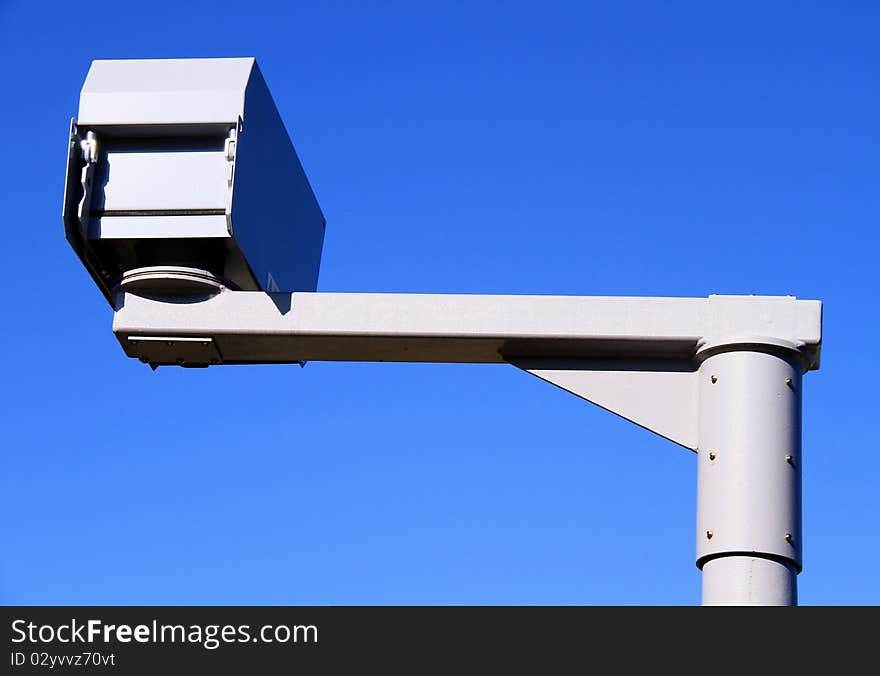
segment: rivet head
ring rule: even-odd
[[[785,459],[786,463],[794,465],[794,458],[793,456],[789,454],[790,455],[785,455]]]
[[[793,379],[789,377],[785,379],[785,384],[790,387],[793,385]]]
[[[716,375],[711,375],[710,379],[713,384],[715,384],[716,383],[718,379]]]
[[[786,541],[787,542],[791,544],[793,541],[793,537],[791,533],[786,533],[784,538]]]
[[[710,461],[714,461],[716,459],[717,455],[714,451],[710,451],[708,455]]]
[[[706,533],[706,537],[709,541],[710,540],[713,538],[714,534],[715,533],[711,530],[707,530]]]

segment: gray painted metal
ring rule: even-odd
[[[697,565],[703,569],[705,604],[788,604],[796,602],[796,572],[801,569],[800,397],[802,372],[818,368],[821,340],[821,303],[792,297],[714,296],[707,298],[659,298],[301,293],[276,294],[224,291],[212,295],[166,298],[117,293],[113,329],[127,355],[152,363],[200,366],[222,363],[289,363],[309,360],[510,363],[698,452]]]
[[[169,125],[214,123],[222,126],[235,121],[242,115],[245,105],[245,94],[254,64],[253,58],[215,59],[97,60],[93,62],[81,92],[79,118],[84,126],[106,125]]]
[[[801,375],[820,366],[821,303],[786,297],[632,298],[308,293],[316,289],[325,221],[262,75],[253,59],[93,61],[80,98],[79,120],[71,123],[63,214],[67,238],[115,310],[113,329],[126,353],[154,365],[206,366],[213,364],[302,362],[309,360],[510,363],[698,452],[697,564],[703,571],[704,604],[793,604],[797,601],[796,574],[801,570]]]
[[[702,573],[702,604],[707,606],[732,605],[792,606],[797,604],[797,572],[791,563],[746,555],[719,558],[710,560],[704,565]]]
[[[697,450],[697,380],[695,367],[689,360],[617,359],[531,360],[514,361],[515,365],[538,377],[662,436],[691,450]]]
[[[211,296],[166,299],[119,294],[112,328],[130,357],[127,337],[145,335],[212,335],[225,363],[292,363],[306,360],[494,363],[523,362],[528,359],[651,359],[675,362],[678,368],[687,368],[708,339],[750,335],[752,340],[776,340],[799,347],[810,368],[818,368],[821,336],[821,302],[787,297],[716,296],[705,298],[665,298],[319,293],[273,294],[227,291]]]
[[[71,124],[64,209],[66,236],[109,301],[123,274],[135,269],[184,266],[203,270],[240,290],[313,291],[317,285],[325,221],[290,139],[254,58],[93,61],[80,96],[79,120]],[[153,282],[177,293],[185,290],[173,285],[174,278],[159,276]]]
[[[169,281],[173,282],[175,287],[193,295],[219,292],[225,288],[225,281],[203,270],[182,267],[161,266],[154,268],[141,268],[125,273],[119,283],[118,288],[125,292],[144,295],[161,294],[167,289]]]
[[[762,558],[800,571],[802,567],[801,486],[801,399],[803,366],[798,349],[780,349],[778,345],[769,343],[762,345],[714,345],[698,370],[699,434],[697,509],[697,565],[708,575],[724,575],[725,566],[708,567],[708,562],[719,558],[736,557]],[[749,584],[748,593],[752,603],[775,603],[781,591],[771,588],[762,589],[761,577]],[[721,583],[708,582],[713,603],[737,603],[743,591],[732,585],[726,598]]]

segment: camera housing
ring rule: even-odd
[[[117,290],[158,294],[196,294],[224,289],[260,291],[315,291],[317,283],[326,222],[261,72],[254,58],[210,59],[93,60],[81,93],[78,117],[71,121],[63,213],[66,237],[111,305]]]

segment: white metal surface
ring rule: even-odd
[[[768,336],[800,347],[811,368],[817,368],[821,335],[821,302],[785,297],[636,298],[611,297],[312,293],[270,294],[254,292],[224,292],[214,296],[173,302],[129,295],[118,297],[113,329],[126,349],[128,335],[211,335],[226,363],[291,363],[305,360],[503,363],[531,358],[551,359],[613,358],[661,359],[690,364],[708,336],[717,336],[734,320],[739,331],[735,335]]]
[[[720,574],[718,565],[707,569],[707,562],[720,558],[748,556],[801,568],[801,406],[802,368],[797,352],[768,345],[764,349],[732,345],[729,349],[710,356],[702,362],[699,371],[699,439],[697,507],[697,563],[707,575]],[[748,592],[756,603],[763,602],[759,582],[754,582]],[[710,584],[715,603],[724,603],[718,584]],[[771,605],[779,592],[767,588],[765,601]],[[741,593],[732,586],[730,602],[734,603]]]
[[[324,217],[257,63],[253,58],[235,59],[173,59],[93,61],[80,97],[79,119],[71,122],[63,215],[67,238],[109,302],[123,275],[138,268],[182,265],[202,269],[232,282],[232,288],[269,291],[269,277],[283,291],[313,291],[317,286],[325,227]],[[173,286],[164,290],[174,294],[178,289]]]
[[[791,564],[781,561],[749,556],[731,556],[711,560],[704,565],[702,577],[702,604],[708,606],[756,605],[769,606],[789,606],[797,604],[797,572]]]
[[[786,297],[639,298],[316,293],[325,221],[264,80],[254,59],[94,61],[80,96],[79,122],[71,122],[63,213],[67,238],[115,310],[113,329],[126,353],[156,366],[303,362],[307,360],[510,363],[698,452],[697,565],[703,569],[704,604],[795,604],[796,576],[801,567],[800,396],[802,372],[820,367],[821,303]],[[302,292],[266,294],[279,288]]]
[[[179,266],[175,267],[163,266],[158,268],[146,267],[130,271],[124,274],[118,286],[119,290],[129,293],[149,295],[166,293],[169,288],[174,288],[176,293],[192,295],[218,292],[228,287],[228,281],[218,277],[207,271]]]
[[[80,95],[79,124],[83,126],[98,124],[173,124],[234,123],[244,114],[244,94],[254,62],[254,58],[229,58],[225,59],[157,59],[135,60],[94,60]]]
[[[565,360],[536,360],[514,361],[515,365],[542,379],[597,405],[691,450],[697,450],[697,380],[695,368],[691,364],[667,360],[623,359],[569,359]]]
[[[169,298],[117,294],[113,329],[127,354],[152,364],[287,363],[311,360],[469,362],[513,364],[698,452],[697,564],[703,571],[705,604],[790,604],[796,602],[796,572],[801,569],[800,397],[802,372],[818,368],[821,337],[821,303],[788,297],[630,298],[596,297],[293,293],[279,294],[222,291],[212,296]]]
[[[110,217],[93,217],[89,223],[89,237],[93,239],[163,239],[180,237],[184,234],[191,238],[218,238],[225,239],[230,237],[225,215],[196,215],[176,216],[172,215],[152,216],[139,215],[127,217],[115,215]]]
[[[99,185],[94,207],[106,211],[166,210],[186,210],[215,209],[225,211],[229,193],[226,177],[228,163],[221,147],[216,150],[182,150],[164,149],[160,147],[144,150],[110,149],[100,155],[95,177]]]

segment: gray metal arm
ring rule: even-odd
[[[822,303],[790,297],[714,296],[707,298],[656,298],[310,293],[276,294],[224,291],[212,296],[172,298],[117,294],[113,329],[126,353],[148,363],[193,366],[244,363],[291,363],[312,360],[359,361],[511,363],[698,453],[697,565],[703,570],[703,601],[709,604],[796,604],[796,576],[801,568],[801,375],[819,366]]]
[[[821,303],[788,297],[712,296],[708,298],[647,298],[552,296],[310,293],[276,294],[227,291],[199,299],[148,298],[129,294],[119,294],[113,328],[127,355],[160,364],[205,365],[212,363],[293,363],[301,360],[500,363],[522,358],[660,358],[690,361],[708,343],[752,340],[781,342],[799,350],[810,368],[817,368],[821,335]]]

